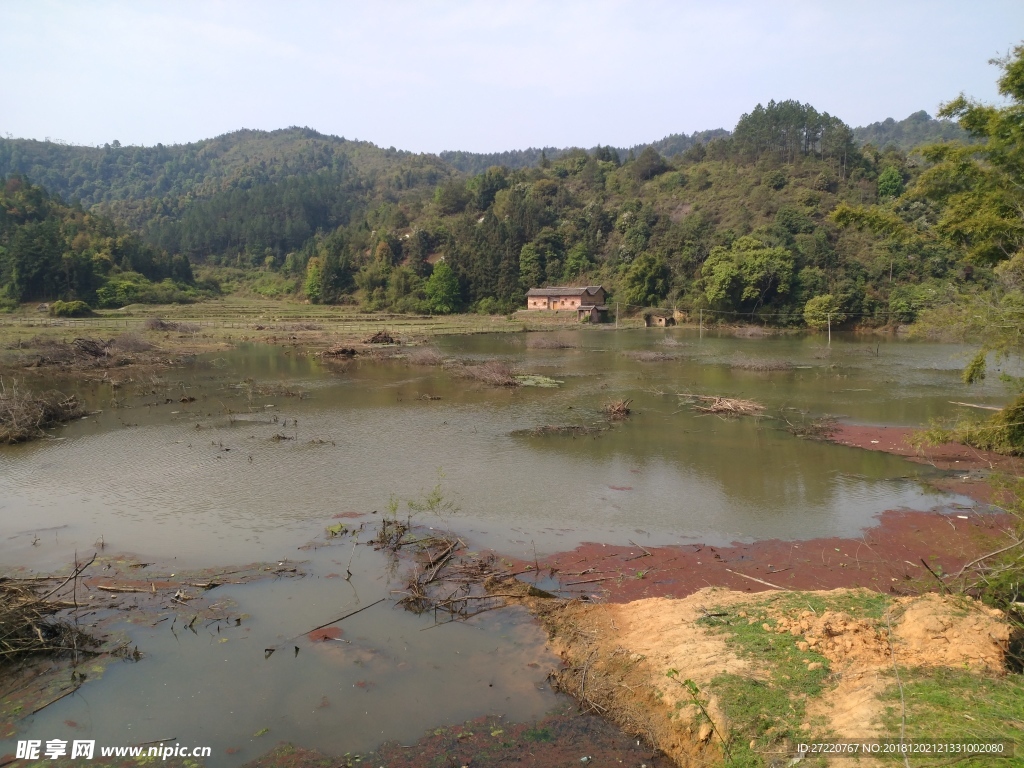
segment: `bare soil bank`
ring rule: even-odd
[[[653,598],[621,604],[589,604],[577,600],[553,606],[531,601],[566,664],[555,676],[561,688],[573,694],[587,711],[598,712],[656,745],[679,765],[711,765],[730,757],[744,764],[770,764],[793,755],[795,742],[820,738],[899,738],[899,733],[885,727],[886,692],[897,684],[895,665],[906,669],[948,668],[980,675],[1002,675],[1011,632],[1002,614],[965,598],[942,597],[931,594],[880,601],[876,593],[864,590],[820,592],[778,592],[756,595],[709,587],[682,599]]]

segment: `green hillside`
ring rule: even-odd
[[[22,174],[60,198],[81,200],[81,212],[125,225],[157,253],[186,257],[231,289],[413,312],[510,311],[522,305],[524,290],[536,285],[601,281],[623,307],[676,306],[727,319],[741,317],[781,325],[815,322],[817,315],[868,323],[907,322],[937,298],[949,282],[991,281],[990,269],[962,263],[956,249],[933,238],[893,239],[884,232],[839,228],[829,216],[842,203],[858,206],[899,199],[897,215],[927,230],[939,215],[932,202],[899,196],[921,170],[898,146],[949,133],[950,122],[933,120],[924,113],[858,130],[804,103],[787,101],[756,106],[733,129],[674,135],[649,145],[630,148],[550,149],[485,155],[454,153],[419,155],[297,128],[270,132],[242,131],[183,146],[79,148],[27,140],[0,140],[0,177]],[[97,301],[96,284],[63,282],[28,292]],[[27,294],[8,279],[7,296],[24,298]],[[857,136],[875,137],[864,148]]]
[[[871,144],[879,148],[884,148],[891,145],[908,152],[918,147],[943,141],[969,141],[969,134],[955,122],[945,119],[935,119],[922,109],[899,122],[891,118],[854,129],[855,139],[861,144]]]

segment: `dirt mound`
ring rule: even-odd
[[[560,687],[580,700],[585,710],[604,714],[632,733],[646,737],[682,766],[720,762],[722,737],[731,728],[715,682],[722,674],[772,683],[773,671],[758,654],[742,651],[728,625],[756,630],[770,647],[773,635],[790,635],[808,670],[826,674],[820,694],[807,699],[807,722],[799,726],[809,737],[818,732],[848,737],[879,736],[884,704],[879,697],[894,683],[893,660],[901,667],[946,667],[998,673],[1004,670],[1010,631],[1001,613],[967,598],[926,595],[879,602],[880,595],[862,590],[836,590],[829,592],[777,592],[754,595],[709,587],[683,599],[653,598],[622,604],[591,604],[575,601],[540,613],[566,666],[555,675]],[[713,728],[696,705],[698,697],[718,729]],[[683,682],[692,681],[700,692],[694,695]]]
[[[911,666],[968,666],[971,670],[1004,671],[1010,638],[1010,628],[999,610],[986,607],[975,601],[963,598],[946,598],[933,594],[926,594],[919,597],[898,599],[896,603],[903,612],[895,631],[895,650],[899,663]]]

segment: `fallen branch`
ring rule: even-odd
[[[299,635],[295,636],[296,637],[309,634],[337,623],[368,609],[386,600],[386,598],[381,598],[376,601],[361,608],[351,612],[341,617],[318,626]]]
[[[725,570],[736,575],[778,590],[785,591],[791,591],[786,588],[779,586],[758,578],[750,576],[725,568]]]

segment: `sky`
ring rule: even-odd
[[[769,99],[805,101],[856,126],[926,110],[933,115],[941,103],[963,92],[982,101],[1000,103],[992,57],[1004,55],[1024,40],[1024,3],[1019,0],[863,0],[854,3],[829,0],[575,0],[323,2],[319,0],[237,1],[0,0],[0,43],[6,70],[0,81],[0,135],[94,145],[118,140],[123,144],[185,143],[243,128],[271,130],[295,125],[417,152],[457,149],[484,152],[539,146],[632,146],[672,134],[734,125],[741,115]]]

